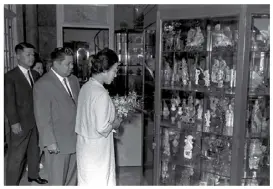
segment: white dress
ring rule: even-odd
[[[112,127],[111,123],[114,121],[115,113],[115,109],[107,90],[98,82],[94,79],[91,78],[82,88],[79,95],[78,102],[75,131],[77,134],[77,141],[76,150],[78,174],[78,185],[87,186],[116,186],[115,161],[115,157]]]

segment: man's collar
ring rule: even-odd
[[[62,83],[63,81],[63,80],[65,77],[60,76],[52,67],[51,69],[53,72],[58,78]]]
[[[22,66],[18,64],[19,69],[24,73],[25,73],[29,72],[27,71],[31,69],[27,69]]]

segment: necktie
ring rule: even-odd
[[[31,87],[33,87],[33,83],[34,85],[30,72],[30,70],[28,70],[28,76],[30,81]]]
[[[74,101],[72,94],[67,84],[66,79],[65,77],[63,80],[66,88],[69,94],[73,101]]]

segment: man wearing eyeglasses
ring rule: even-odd
[[[76,116],[76,111],[78,95],[80,88],[78,80],[72,73],[73,65],[73,53],[71,49],[67,48],[56,48],[51,54],[51,59],[53,63],[51,70],[44,75],[34,86],[33,94],[34,102],[34,112],[38,129],[40,134],[40,146],[45,152],[45,160],[48,170],[48,177],[49,185],[59,186],[60,185],[76,185],[76,154],[75,156],[76,148],[76,133],[74,132]]]

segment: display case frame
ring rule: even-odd
[[[214,17],[221,17],[236,16],[238,19],[238,36],[239,34],[236,59],[237,59],[236,68],[236,86],[241,86],[235,88],[235,93],[234,97],[235,101],[234,116],[234,124],[232,140],[231,168],[230,181],[230,185],[241,185],[241,180],[243,176],[244,153],[245,135],[246,130],[245,129],[247,115],[249,78],[250,60],[249,56],[251,47],[251,21],[253,14],[269,14],[270,10],[269,5],[163,5],[158,7],[157,17],[156,40],[156,63],[157,61],[155,72],[155,139],[154,162],[154,170],[153,179],[154,185],[160,185],[161,171],[161,146],[162,148],[160,131],[161,129],[161,116],[162,107],[161,103],[162,99],[161,97],[162,87],[161,75],[162,65],[162,55],[163,49],[162,45],[163,39],[162,34],[163,22],[168,20],[191,19]]]
[[[154,145],[153,147],[154,141],[154,91],[155,83],[154,76],[155,70],[154,70],[156,62],[155,61],[155,50],[156,46],[155,31],[154,29],[145,29],[144,32],[145,35],[144,40],[145,47],[144,48],[144,55],[145,67],[143,73],[144,80],[143,87],[143,93],[142,97],[143,101],[143,154],[143,168],[142,173],[143,177],[141,185],[153,185],[153,173]]]

